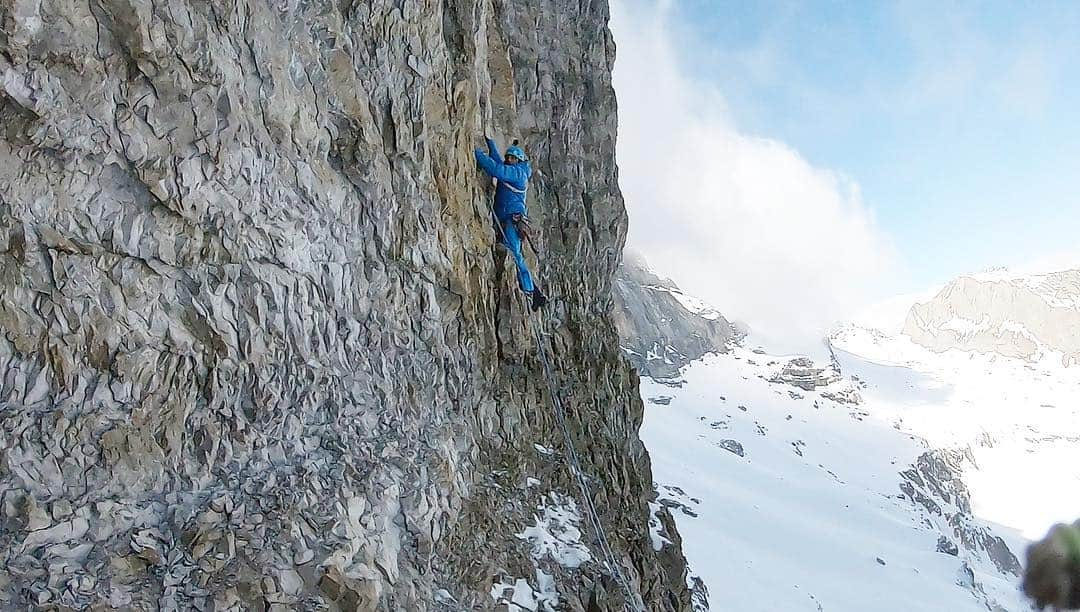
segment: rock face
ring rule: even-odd
[[[959,278],[951,283],[929,302],[913,306],[904,322],[903,332],[919,344],[937,352],[953,349],[991,353],[1033,361],[1053,353],[1066,366],[1080,362],[1080,269],[1037,276],[1012,277],[1002,274]]]
[[[730,343],[742,337],[722,315],[694,298],[686,295],[670,280],[661,278],[649,270],[643,260],[629,253],[616,272],[614,288],[616,307],[614,318],[627,358],[642,375],[657,378],[668,378],[676,376],[682,367],[710,352],[726,352]]]
[[[924,508],[930,520],[949,535],[943,535],[938,539],[937,550],[957,557],[959,550],[958,545],[950,538],[955,538],[963,548],[977,555],[983,555],[1003,573],[1019,576],[1021,568],[1019,561],[1001,538],[974,520],[970,502],[970,495],[962,479],[963,464],[972,461],[970,451],[946,450],[939,449],[923,453],[910,468],[901,473],[903,480],[899,489],[908,500]]]
[[[609,297],[627,226],[614,164],[615,101],[609,78],[614,55],[606,2],[463,0],[193,2],[16,0],[0,7],[0,541],[0,608],[455,610],[494,608],[508,583],[547,609],[623,610],[624,592],[608,573],[565,461],[566,451],[530,331],[535,324],[556,364],[555,373],[596,508],[633,596],[648,610],[689,610],[684,561],[676,545],[654,553],[647,526],[652,485],[648,457],[636,434],[643,414],[635,375],[620,356]],[[471,151],[484,133],[520,139],[535,162],[529,203],[544,257],[535,270],[557,300],[542,317],[525,320],[505,253],[495,245],[489,214],[490,185],[475,169]],[[573,560],[530,542],[556,499],[551,515],[580,530]]]
[[[797,357],[788,361],[783,367],[771,380],[772,382],[788,384],[807,391],[813,391],[819,388],[828,386],[842,379],[839,368],[835,366],[819,367],[808,357]]]

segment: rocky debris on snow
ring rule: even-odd
[[[688,496],[684,490],[679,487],[668,485],[662,485],[657,492],[658,495],[657,500],[663,507],[670,509],[677,509],[685,515],[692,517],[697,517],[698,513],[690,507],[693,505],[699,505],[701,500]],[[660,518],[664,520],[665,516]]]
[[[781,370],[770,378],[770,382],[787,384],[795,386],[806,391],[813,391],[819,388],[828,386],[840,380],[840,372],[832,367],[817,367],[812,360],[806,357],[798,357],[788,361]]]
[[[744,449],[741,443],[732,439],[724,439],[717,442],[716,444],[722,448],[740,457],[744,457]]]
[[[959,550],[955,542],[954,542],[947,537],[943,535],[938,538],[936,549],[937,552],[953,556],[958,556]]]
[[[862,403],[862,398],[858,391],[854,388],[849,387],[835,390],[826,390],[821,393],[822,397],[841,404],[858,405]]]

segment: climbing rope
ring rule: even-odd
[[[575,478],[587,517],[599,544],[604,557],[603,562],[609,573],[617,580],[625,594],[625,608],[634,612],[646,612],[643,603],[635,593],[623,571],[609,542],[593,500],[590,488],[570,433],[562,400],[558,393],[553,369],[544,346],[540,332],[529,316],[529,307],[522,292],[522,301],[527,323],[533,334],[538,352],[541,359],[551,401],[567,450],[570,471]],[[504,246],[509,242],[502,224],[492,210],[492,217],[502,236]]]

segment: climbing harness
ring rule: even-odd
[[[532,330],[537,350],[542,362],[550,399],[560,428],[564,438],[570,470],[575,478],[587,517],[592,527],[604,557],[604,565],[621,586],[625,596],[625,609],[635,612],[646,612],[643,603],[634,591],[617,560],[608,540],[592,497],[590,488],[570,433],[562,400],[558,393],[553,370],[539,330],[528,315],[528,304],[525,303],[526,324]],[[506,244],[507,238],[504,229],[493,209],[492,215]]]
[[[532,236],[532,228],[529,220],[526,215],[520,213],[516,213],[511,216],[511,220],[523,242],[527,244],[537,257],[539,258],[540,253],[536,246]]]

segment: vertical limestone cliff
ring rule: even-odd
[[[537,324],[569,412],[568,424],[615,557],[646,610],[688,610],[685,568],[670,516],[660,514],[672,543],[654,551],[647,526],[652,485],[648,457],[636,434],[643,413],[635,376],[622,358],[611,318],[611,284],[628,224],[613,164],[617,109],[609,78],[614,55],[604,0],[222,0],[7,0],[0,13],[0,609],[455,610],[506,608],[512,598],[527,609],[623,610],[623,589],[610,577],[565,460],[566,451],[504,251],[496,245],[488,210],[491,188],[475,168],[471,152],[485,134],[520,139],[535,161],[530,203],[544,260],[534,266],[554,301]]]

